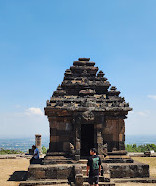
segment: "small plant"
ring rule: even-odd
[[[45,154],[47,153],[47,150],[45,146],[42,146],[42,153]]]

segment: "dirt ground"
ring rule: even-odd
[[[25,158],[21,158],[17,159],[0,159],[0,186],[17,186],[19,185],[19,181],[8,181],[9,179],[12,180],[21,180],[21,178],[25,176],[25,171],[29,170],[28,169],[29,164],[29,160]]]
[[[18,185],[21,179],[23,179],[28,169],[29,164],[29,160],[25,158],[20,158],[18,159],[0,159],[0,186],[18,186]],[[143,163],[146,163],[150,165],[150,176],[155,177],[156,179],[156,157],[135,157],[134,160],[139,161]],[[116,183],[116,186],[156,186],[156,183],[150,184],[144,183],[121,183],[123,184]],[[18,179],[19,181],[17,181]]]

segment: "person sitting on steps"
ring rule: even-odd
[[[33,156],[30,161],[30,164],[37,163],[39,162],[39,151],[37,147],[35,146],[33,146],[34,150],[34,152]]]

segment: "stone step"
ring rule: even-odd
[[[111,180],[105,179],[103,176],[99,176],[99,181],[102,182],[109,182]],[[88,182],[88,176],[83,176],[83,178],[84,182]]]
[[[61,160],[57,159],[45,159],[43,162],[44,165],[55,164],[73,164],[73,161],[72,160],[62,159],[63,160],[59,159]]]
[[[103,174],[103,176],[99,176],[100,179],[106,182],[110,181],[110,174]],[[83,172],[83,178],[89,177],[87,176],[86,175],[86,170],[82,170]],[[101,179],[101,177],[102,177],[102,178]]]
[[[129,182],[144,183],[156,183],[156,178],[155,178],[149,177],[151,178],[124,178],[116,179],[118,178],[114,179],[110,179],[114,182],[117,183],[125,183]]]
[[[109,170],[109,166],[108,168],[106,164],[103,166],[103,170],[104,174],[110,174]],[[82,171],[85,176],[87,171],[86,168],[87,167],[80,166],[82,167]]]
[[[101,162],[106,163],[132,163],[135,161],[131,159],[106,159]]]
[[[130,156],[126,155],[108,155],[104,158],[107,159],[120,159],[118,158],[123,159],[130,159]]]
[[[44,159],[61,159],[68,160],[66,159],[70,160],[72,158],[68,158],[64,156],[45,156]]]
[[[44,180],[29,180],[20,182],[19,186],[32,186],[41,185],[39,186],[44,185],[59,185],[64,186],[62,185],[66,186],[65,185],[67,186],[68,184],[69,186],[68,181],[67,179],[63,180],[64,179],[57,179],[59,180],[55,179],[46,179]]]
[[[104,160],[102,160],[102,163],[133,163],[134,161],[134,160],[128,157],[124,158],[118,157],[119,158],[115,157],[110,157],[112,158],[107,158]],[[87,165],[87,160],[81,159],[83,160],[79,160],[79,163]]]
[[[82,169],[82,172],[83,176],[86,176],[87,170],[86,169]]]
[[[99,182],[98,185],[101,186],[115,186],[115,183],[111,182]],[[83,182],[83,186],[89,186],[89,183],[87,182]]]
[[[82,170],[83,177],[84,176],[86,176],[87,170]]]
[[[79,163],[83,164],[87,164],[87,161],[89,161],[85,159],[81,159],[80,158]]]
[[[75,161],[70,158],[69,158],[62,156],[46,156],[42,162],[44,162],[42,163],[46,165],[51,164],[71,164],[75,162]]]
[[[67,154],[63,152],[49,152],[45,155],[48,156],[65,156]]]
[[[121,151],[115,151],[109,152],[106,154],[113,156],[115,155],[120,156],[126,156],[127,155],[127,151],[123,150],[124,151],[119,150]]]

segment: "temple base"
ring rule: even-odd
[[[66,157],[62,155],[64,154],[53,153],[53,155],[51,154],[47,154],[44,159],[42,163],[43,164],[33,164],[29,166],[28,173],[28,180],[20,183],[20,186],[35,185],[47,185],[45,184],[54,185],[76,185],[80,186],[87,185],[88,178],[86,175],[86,170],[87,160],[85,159],[81,159],[77,161]],[[150,180],[149,175],[149,165],[140,163],[132,160],[130,157],[124,154],[117,155],[113,155],[111,152],[111,154],[107,156],[103,161],[102,159],[103,173],[101,177],[100,175],[100,184],[98,185],[104,185],[108,186],[109,185],[114,186],[115,184],[112,180],[119,178],[131,180],[132,179],[140,180],[145,181]]]

